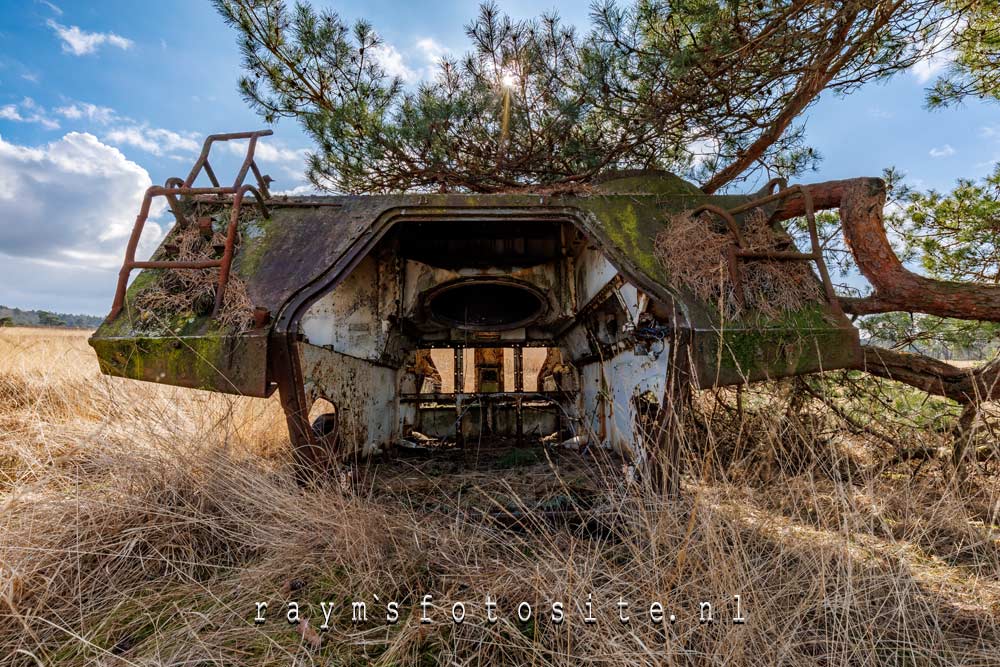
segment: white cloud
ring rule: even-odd
[[[926,84],[937,75],[954,60],[954,53],[950,51],[946,51],[938,54],[931,55],[917,62],[911,67],[909,71],[920,84]]]
[[[54,109],[56,113],[68,119],[75,120],[85,119],[102,124],[107,124],[116,119],[117,115],[111,108],[88,103],[72,103],[72,104]]]
[[[0,107],[0,119],[18,122],[34,123],[39,124],[48,129],[58,129],[60,126],[58,121],[49,117],[44,108],[39,105],[30,97],[26,97],[20,103],[14,104],[8,104]]]
[[[0,219],[18,222],[0,226],[0,254],[16,259],[25,272],[38,263],[63,267],[67,280],[72,280],[73,268],[104,272],[106,280],[101,282],[102,292],[109,295],[114,285],[114,269],[120,265],[125,244],[146,189],[151,185],[151,178],[144,168],[129,160],[116,148],[104,144],[92,134],[71,132],[60,139],[38,147],[23,146],[0,139]],[[140,246],[140,255],[147,257],[163,233],[157,222],[148,222]],[[164,210],[163,202],[155,201],[151,217],[158,217]],[[30,291],[33,278],[29,272],[19,287]]]
[[[721,145],[717,138],[709,136],[701,136],[699,137],[690,139],[686,145],[686,149],[691,158],[693,167],[700,167],[708,160],[718,155]]]
[[[409,67],[404,62],[403,56],[393,45],[384,43],[373,49],[374,56],[378,62],[389,76],[401,78],[404,82],[411,83],[417,81],[419,77],[418,73]]]
[[[195,134],[189,133],[184,134],[161,128],[152,128],[144,124],[142,125],[126,125],[112,129],[104,135],[104,139],[110,143],[117,145],[130,145],[151,154],[159,156],[179,151],[186,152],[195,152],[199,150],[200,145]]]
[[[374,49],[375,58],[389,76],[399,77],[402,81],[408,84],[414,84],[420,81],[433,79],[437,74],[440,62],[452,53],[450,49],[431,38],[420,38],[407,53],[412,57],[408,58],[393,45],[385,43]]]
[[[873,106],[868,109],[868,113],[871,117],[879,119],[890,119],[894,118],[895,114],[890,111],[877,106]]]
[[[107,124],[119,118],[114,110],[108,107],[82,102],[72,102],[66,105],[48,111],[29,97],[25,97],[21,102],[0,107],[0,118],[16,122],[37,123],[48,129],[58,129],[60,125],[59,121],[52,116],[55,114],[72,121],[85,120],[102,124]]]
[[[58,6],[53,3],[46,0],[35,0],[41,4],[47,6],[53,13],[59,16],[63,15],[63,10]]]
[[[980,131],[981,135],[985,138],[992,139],[1000,139],[1000,125],[994,125],[990,126],[983,126]]]
[[[943,146],[933,148],[929,151],[929,155],[934,158],[943,158],[952,156],[956,154],[956,150],[948,144],[944,144]]]
[[[275,191],[271,193],[274,197],[286,196],[290,197],[313,196],[330,194],[317,189],[312,183],[305,183],[286,190]]]
[[[63,52],[79,56],[95,53],[99,47],[105,44],[126,50],[134,45],[134,41],[113,33],[88,32],[81,29],[77,26],[65,26],[50,19],[46,24],[54,30],[62,42],[62,48]]]
[[[308,153],[308,149],[292,149],[280,143],[263,139],[259,139],[255,148],[255,159],[259,164],[266,163],[299,163],[304,161]],[[249,142],[243,140],[225,142],[226,146],[231,153],[241,157],[245,156]]]
[[[153,155],[190,160],[190,153],[197,152],[201,146],[200,137],[195,133],[156,128],[119,114],[112,108],[87,102],[71,101],[64,105],[53,109],[54,113],[70,121],[79,123],[84,121],[104,126],[115,124],[103,134],[103,141],[119,146],[132,146]],[[58,122],[47,117],[44,110],[27,97],[20,107],[32,110],[35,115],[29,118],[15,105],[0,106],[0,118],[26,122],[43,122],[48,127],[59,128]],[[177,152],[186,154],[178,157]]]
[[[421,69],[421,78],[428,80],[434,79],[438,72],[441,62],[452,54],[451,50],[431,38],[424,38],[416,41],[416,49],[421,55],[425,62],[425,66]]]
[[[435,64],[439,62],[450,53],[449,49],[431,38],[424,38],[416,41],[416,47],[424,56],[427,61]]]
[[[936,31],[926,40],[914,46],[914,52],[922,56],[916,63],[909,68],[911,75],[921,84],[927,83],[955,60],[956,54],[948,45],[952,36],[965,27],[965,19],[959,16],[940,25]]]

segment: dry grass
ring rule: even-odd
[[[138,322],[156,326],[173,320],[181,313],[209,314],[214,309],[220,269],[209,269],[167,269],[155,270],[158,280],[137,294],[130,305],[138,314]],[[209,238],[204,237],[196,225],[192,224],[184,228],[174,227],[168,239],[175,251],[170,257],[157,257],[174,261],[200,261],[217,259],[222,254],[216,251],[225,244],[225,236],[217,231]],[[245,282],[238,275],[230,274],[220,310],[216,317],[219,324],[234,331],[245,331],[253,326],[253,306],[250,300]]]
[[[674,281],[687,287],[698,299],[715,305],[727,321],[737,320],[750,313],[761,313],[773,319],[787,311],[800,309],[805,303],[823,298],[822,288],[812,273],[812,263],[797,261],[755,260],[739,259],[738,264],[743,279],[740,290],[731,280],[727,263],[727,252],[734,243],[732,234],[707,212],[695,217],[687,211],[674,216],[655,240],[655,255]],[[765,251],[778,249],[778,241],[762,211],[749,212],[742,234],[748,250]]]
[[[755,405],[775,406],[775,394],[746,395],[743,415],[702,410],[705,429],[694,429],[687,455],[689,475],[681,500],[667,502],[623,485],[616,461],[565,453],[546,458],[508,456],[404,462],[358,471],[355,492],[297,488],[289,474],[284,427],[276,404],[99,377],[82,333],[0,329],[0,665],[509,664],[996,665],[1000,654],[1000,552],[996,477],[977,473],[970,489],[959,494],[931,464],[915,475],[907,465],[869,476],[859,472],[877,448],[816,419],[761,419]],[[512,530],[475,514],[475,509],[508,509],[520,524]],[[311,627],[291,626],[282,617],[288,600],[298,600]],[[389,627],[374,597],[400,601],[401,622]],[[350,600],[367,600],[371,621],[355,625],[350,619]],[[660,602],[677,623],[652,624],[647,614],[651,602]],[[336,603],[331,628],[319,634],[321,600]],[[731,595],[741,594],[746,624],[729,623]],[[568,621],[557,626],[548,619],[550,600],[563,600]],[[420,599],[434,595],[433,624],[420,624]],[[698,602],[713,601],[716,623],[698,623]],[[463,625],[447,623],[453,601],[468,604]],[[486,594],[498,601],[499,623],[484,622]],[[567,521],[550,522],[535,507],[564,507]],[[520,624],[514,611],[521,600],[533,605],[534,620]],[[253,624],[256,601],[270,602],[268,623]],[[580,609],[591,594],[598,623],[585,624]],[[618,621],[618,598],[630,601],[631,623]]]

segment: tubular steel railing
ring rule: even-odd
[[[237,227],[243,200],[248,191],[253,195],[264,216],[268,215],[265,200],[270,198],[267,186],[270,179],[262,174],[253,160],[258,139],[272,134],[271,129],[248,132],[211,135],[206,138],[199,156],[186,179],[171,177],[161,186],[152,186],[147,189],[128,242],[109,319],[114,319],[123,310],[129,277],[133,269],[202,269],[219,268],[219,281],[216,294],[213,316],[217,315],[222,306],[231,268],[237,234]],[[199,195],[214,195],[222,199],[228,195],[232,195],[232,207],[222,257],[215,260],[191,261],[136,261],[135,254],[144,226],[148,218],[153,198],[159,196],[165,197],[178,226],[183,228],[192,223],[182,208],[179,197],[193,197]],[[249,139],[246,155],[232,186],[221,186],[208,160],[214,142]],[[203,169],[213,187],[192,187]],[[249,171],[253,173],[258,186],[243,183]]]

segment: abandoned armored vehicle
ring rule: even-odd
[[[479,195],[421,193],[378,196],[273,197],[254,159],[255,144],[267,131],[209,137],[190,175],[149,189],[129,244],[112,311],[91,339],[105,374],[255,397],[279,393],[298,461],[312,470],[346,454],[387,450],[414,432],[451,442],[488,435],[519,438],[553,434],[640,455],[675,385],[704,388],[855,366],[861,361],[858,334],[839,308],[816,238],[813,210],[840,206],[836,197],[813,202],[809,188],[772,183],[754,195],[707,196],[687,181],[666,173],[621,174],[575,192]],[[176,223],[149,261],[136,260],[136,249],[151,202],[165,197]],[[221,186],[207,158],[216,141],[247,140],[249,150],[233,185]],[[810,248],[800,252],[779,223],[794,216],[806,216]]]

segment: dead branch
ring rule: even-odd
[[[864,357],[859,369],[876,376],[904,383],[929,393],[954,400],[962,404],[975,403],[1000,398],[1000,358],[974,369],[963,369],[933,358],[918,354],[890,350],[873,346],[862,346]]]
[[[805,382],[803,381],[801,385],[805,392],[828,408],[849,427],[852,432],[857,433],[864,433],[881,440],[896,450],[901,448],[896,440],[876,429],[862,423],[851,416],[827,396],[816,391]]]

